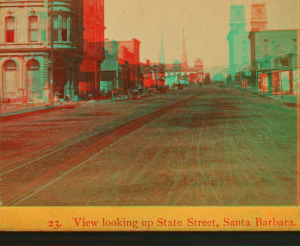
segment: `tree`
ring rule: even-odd
[[[204,83],[205,85],[209,85],[211,80],[210,77],[210,73],[206,73],[205,76]]]

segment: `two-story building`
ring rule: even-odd
[[[125,93],[129,89],[140,85],[141,81],[140,74],[140,41],[136,39],[132,39],[131,41],[111,41],[107,40],[104,42],[105,58],[101,66],[101,74],[100,76],[101,80],[100,85],[102,90],[106,90],[105,88],[117,89],[121,89]]]
[[[26,1],[9,1],[1,0],[0,3],[0,70],[0,95],[2,101],[39,102],[48,101],[56,94],[63,98],[67,97],[72,98],[78,93],[78,80],[79,66],[83,58],[83,0],[73,0],[55,1],[51,0],[43,1],[38,0]]]
[[[298,30],[266,30],[264,31],[252,31],[249,36],[251,43],[251,56],[252,70],[254,75],[255,85],[260,92],[271,92],[275,94],[282,92],[292,94],[296,92],[297,80],[297,46]]]
[[[153,87],[164,86],[165,84],[165,71],[166,67],[165,64],[158,62],[160,63],[151,63],[150,60],[147,60],[146,63],[140,63],[140,71],[141,75],[142,83],[143,86],[149,88]]]
[[[285,93],[292,94],[296,92],[297,88],[297,60],[298,30],[267,30],[267,23],[266,8],[265,4],[252,4],[251,21],[251,31],[249,34],[251,57],[251,63],[252,83],[258,90],[259,92],[276,94],[279,93]]]

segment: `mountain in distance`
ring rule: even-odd
[[[206,73],[210,73],[210,76],[211,78],[220,72],[224,70],[229,68],[229,64],[226,64],[218,66],[214,66],[204,69],[204,71],[205,75]]]

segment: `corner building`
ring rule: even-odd
[[[68,97],[72,99],[78,92],[78,82],[79,66],[83,59],[83,0],[45,1],[36,0],[26,1],[0,0],[0,95],[1,101],[12,102],[48,102],[55,94],[62,98]]]

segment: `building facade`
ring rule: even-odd
[[[249,38],[251,45],[251,61],[252,83],[258,90],[259,92],[277,94],[295,94],[297,90],[298,84],[297,60],[298,32],[297,30],[267,30],[267,21],[266,8],[265,4],[252,4],[251,21],[251,31],[249,34]]]
[[[129,74],[128,83],[126,83],[120,84],[120,87],[126,90],[127,89],[142,85],[141,84],[140,75],[140,67],[139,69],[140,61],[140,41],[137,39],[133,38],[132,40],[128,41],[118,41],[118,42],[120,46],[119,59],[120,63],[119,61],[120,66],[121,66],[125,65],[125,69],[127,67],[126,63],[128,63],[129,69]]]
[[[165,64],[158,62],[160,63],[150,63],[150,60],[147,60],[146,63],[141,63],[140,65],[140,69],[142,81],[141,85],[148,88],[155,87],[157,88],[165,85],[165,71],[166,67]]]
[[[104,42],[105,58],[101,66],[101,71],[100,75],[101,83],[101,91],[104,88],[121,89],[125,93],[129,89],[141,85],[140,66],[140,41],[136,39],[132,39],[131,41],[108,41],[108,40]]]
[[[78,93],[78,80],[79,66],[83,58],[83,0],[45,1],[35,0],[29,1],[8,1],[0,0],[0,34],[0,56],[0,95],[2,101],[11,102],[17,101],[22,102],[45,102],[51,100],[54,95],[64,98],[68,97],[73,99]]]
[[[166,64],[165,67],[165,72],[164,81],[165,85],[169,86],[170,87],[175,87],[175,85],[185,85],[195,83],[203,83],[204,72],[203,71],[203,62],[199,57],[195,62],[194,67],[188,65],[188,61],[186,48],[185,35],[184,29],[183,28],[183,32],[182,51],[181,61],[180,63],[177,59],[173,64]]]
[[[104,0],[84,0],[84,30],[83,34],[84,38],[84,60],[81,64],[80,69],[80,91],[85,94],[87,93],[91,94],[95,96],[100,93],[100,76],[101,64],[103,61],[105,56],[104,49],[104,33],[105,29],[104,20]]]
[[[142,83],[141,83],[143,87],[151,88],[152,87],[157,86],[156,81],[155,74],[154,74],[153,63],[152,65],[149,59],[147,59],[145,63],[140,62],[140,69],[141,79]]]
[[[251,41],[251,54],[252,72],[254,77],[255,85],[259,91],[264,93],[271,92],[275,94],[283,92],[283,93],[292,94],[296,93],[297,87],[297,46],[298,34],[297,30],[268,30],[264,31],[250,32],[249,38]]]
[[[195,62],[194,66],[197,70],[197,81],[195,82],[203,84],[204,76],[204,66],[203,61],[199,58],[197,58]]]
[[[104,92],[105,94],[109,90],[120,87],[119,86],[119,80],[122,80],[123,78],[122,74],[119,75],[119,43],[116,41],[106,41],[104,44],[105,55],[105,59],[101,65],[100,80],[101,80],[100,85],[100,90]]]

